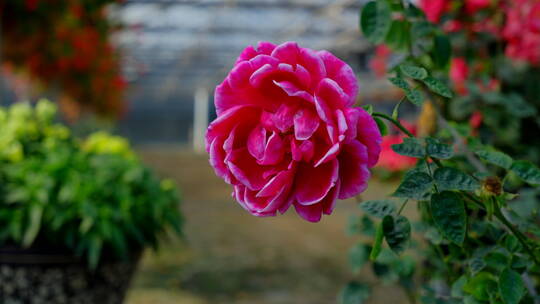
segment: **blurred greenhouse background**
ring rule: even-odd
[[[112,124],[114,132],[129,139],[145,163],[156,170],[160,176],[175,179],[181,191],[183,212],[186,219],[185,240],[166,241],[158,253],[147,252],[128,296],[128,304],[157,303],[178,303],[193,304],[206,303],[319,304],[334,303],[339,290],[353,275],[348,268],[346,252],[355,239],[344,234],[348,214],[357,209],[353,201],[342,202],[334,215],[315,225],[301,221],[292,213],[276,218],[257,219],[249,215],[232,202],[229,187],[215,176],[207,161],[207,156],[200,151],[206,124],[215,117],[212,101],[213,89],[224,77],[243,48],[263,40],[279,43],[293,40],[305,47],[330,50],[351,65],[360,79],[361,102],[388,101],[396,100],[397,92],[388,89],[387,84],[368,72],[368,63],[374,51],[360,36],[358,28],[358,13],[363,1],[350,0],[126,0],[112,6],[108,11],[109,17],[123,25],[120,31],[114,32],[113,41],[121,53],[121,72],[127,84],[127,110]],[[6,71],[2,77],[1,102],[8,105],[21,99],[35,100],[43,94],[55,100],[57,92],[49,90],[36,94]],[[375,290],[380,296],[375,303],[401,303],[403,296],[400,291],[383,287]],[[392,187],[375,181],[365,196],[371,197],[388,192]],[[85,121],[73,122],[74,128],[84,128]]]

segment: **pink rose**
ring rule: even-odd
[[[456,90],[460,94],[467,94],[466,82],[469,74],[469,69],[465,59],[461,57],[451,59],[450,70],[450,78]]]
[[[507,56],[517,60],[526,61],[533,65],[540,65],[540,2],[537,0],[515,0],[505,7],[506,21],[502,34],[507,43],[505,52]]]
[[[348,65],[327,51],[317,51],[299,47],[295,42],[287,42],[277,46],[267,42],[260,42],[257,48],[249,46],[241,53],[232,70],[215,91],[215,104],[218,117],[209,126],[206,137],[207,149],[216,174],[234,187],[233,196],[247,211],[257,216],[274,216],[279,212],[284,214],[292,204],[300,216],[311,222],[318,222],[323,214],[331,214],[337,200],[349,198],[365,191],[370,174],[369,168],[376,164],[380,151],[381,136],[376,124],[370,115],[362,109],[352,107],[358,92],[358,85],[353,71]]]
[[[484,9],[490,6],[491,4],[491,0],[466,0],[465,3],[465,11],[469,14],[474,14],[480,10]]]
[[[447,12],[450,8],[450,0],[420,0],[420,6],[426,15],[428,20],[434,23],[438,23],[443,14]]]
[[[383,44],[376,46],[374,55],[369,62],[369,67],[375,74],[377,78],[382,78],[386,75],[387,69],[387,63],[391,55],[391,51],[389,47]]]

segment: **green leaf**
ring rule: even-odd
[[[431,35],[436,29],[434,25],[431,23],[427,21],[414,22],[411,28],[411,35],[413,39],[417,39]]]
[[[540,169],[529,161],[523,160],[517,160],[519,161],[514,161],[510,169],[512,171],[519,177],[526,182],[533,185],[540,185]]]
[[[466,224],[467,220],[464,203],[461,199],[458,194],[448,191],[443,191],[443,192],[432,195],[431,200],[431,213],[436,226],[444,237],[458,245],[462,245],[466,234]]]
[[[451,291],[451,296],[455,298],[462,298],[464,294],[463,293],[463,288],[467,281],[467,277],[464,275],[461,276],[461,277],[452,284]]]
[[[508,111],[510,113],[517,117],[521,117],[520,118],[533,116],[537,114],[536,108],[531,104],[526,101],[523,97],[515,93],[502,97],[502,101],[505,107]]]
[[[340,298],[340,304],[363,304],[368,298],[370,294],[369,287],[365,284],[354,281],[348,283],[341,293]]]
[[[501,167],[505,169],[510,169],[511,165],[512,167],[513,160],[511,157],[506,154],[502,152],[497,151],[479,150],[481,151],[476,151],[476,154],[481,158],[491,164]]]
[[[406,175],[396,191],[393,194],[394,197],[409,198],[420,200],[426,199],[426,197],[431,189],[433,182],[432,178],[427,174],[423,172],[414,172],[414,173]]]
[[[383,226],[382,222],[378,224],[376,231],[374,243],[369,257],[371,261],[375,261],[379,255],[382,249],[382,244],[384,236]]]
[[[34,204],[30,207],[29,216],[29,223],[27,228],[24,234],[22,243],[23,247],[29,247],[33,242],[38,234],[41,224],[42,217],[43,211],[43,206],[39,204]]]
[[[484,272],[480,272],[480,273],[468,280],[468,282],[463,286],[463,290],[467,293],[472,295],[476,300],[485,301],[489,301],[490,292],[496,291],[496,285],[495,278],[490,273]]]
[[[504,254],[500,252],[494,251],[492,251],[487,254],[484,258],[484,260],[489,268],[491,268],[497,271],[501,271],[506,268],[509,263],[509,258]]]
[[[395,144],[391,146],[392,150],[398,154],[411,157],[422,158],[425,156],[425,150],[422,144],[418,139],[412,138],[404,138],[403,143],[399,144]]]
[[[424,68],[410,65],[401,65],[400,68],[401,72],[405,75],[413,79],[422,80],[429,76],[427,72]]]
[[[395,206],[393,202],[389,200],[370,200],[368,201],[362,202],[359,206],[363,211],[372,216],[380,218],[384,218],[385,216],[393,214],[395,211]]]
[[[349,262],[354,273],[360,270],[365,264],[368,261],[369,257],[369,247],[364,244],[360,243],[350,249],[349,254]]]
[[[469,262],[469,265],[471,272],[472,275],[475,275],[481,271],[486,267],[486,264],[484,260],[480,257],[474,257],[476,258],[472,258]]]
[[[446,67],[450,60],[452,50],[450,41],[448,37],[443,35],[439,35],[434,38],[433,60],[436,66],[440,68]]]
[[[442,167],[435,170],[434,175],[434,179],[440,190],[459,190],[472,191],[476,189],[480,186],[478,182],[474,179],[465,173],[457,169],[449,167]]]
[[[523,281],[521,277],[517,272],[507,268],[500,274],[498,285],[500,294],[502,299],[505,304],[518,304],[523,296],[524,295],[525,287]]]
[[[385,44],[391,47],[392,49],[400,51],[401,50],[406,50],[410,42],[410,29],[409,31],[410,23],[405,20],[393,20],[387,35],[385,39]]]
[[[104,241],[97,236],[93,236],[90,240],[90,242],[88,246],[88,257],[89,265],[91,269],[95,269],[98,265],[101,254],[102,246]]]
[[[384,236],[388,245],[396,254],[400,254],[407,249],[409,244],[411,232],[411,227],[410,223],[406,217],[402,216],[398,216],[394,217],[389,215],[384,217],[383,221],[382,221]]]
[[[391,9],[386,1],[371,1],[366,4],[363,8],[361,12],[360,26],[365,37],[371,42],[377,44],[383,42],[389,31],[391,26]]]
[[[427,154],[430,156],[441,159],[448,159],[452,157],[453,155],[453,150],[451,146],[440,142],[436,139],[427,137],[429,138],[426,138],[427,147],[426,145]]]
[[[522,248],[522,246],[518,239],[514,235],[510,234],[507,234],[504,239],[503,241],[503,245],[508,251],[512,253],[520,251]]]
[[[422,106],[422,105],[424,102],[424,97],[421,91],[412,89],[413,90],[407,90],[406,92],[406,96],[408,100],[412,103],[417,106]]]
[[[377,117],[373,117],[381,134],[381,136],[386,136],[388,133],[388,128],[385,122],[379,118]]]
[[[451,90],[442,82],[434,77],[429,76],[422,80],[427,86],[431,91],[440,95],[448,98],[452,98],[453,94]]]
[[[400,77],[392,77],[387,79],[395,86],[404,90],[410,90],[410,87],[406,80]]]
[[[373,113],[373,106],[370,104],[366,105],[362,105],[361,108],[365,110],[368,114],[372,115]]]

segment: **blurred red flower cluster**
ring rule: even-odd
[[[68,118],[76,118],[83,112],[90,111],[110,117],[117,117],[124,112],[124,93],[126,84],[120,73],[119,57],[109,40],[114,27],[106,16],[106,6],[119,0],[11,0],[0,2],[2,46],[2,64],[26,73],[33,81],[60,92],[61,105]]]
[[[540,65],[540,0],[467,0],[463,1],[441,0],[420,0],[420,6],[430,22],[441,24],[447,32],[455,32],[464,31],[470,35],[481,33],[489,33],[505,44],[505,55],[513,59],[524,61],[536,66]]]
[[[381,152],[377,166],[379,168],[386,170],[390,172],[401,172],[410,169],[416,165],[417,159],[412,157],[405,156],[398,154],[392,150],[392,145],[399,144],[403,143],[403,140],[406,136],[396,128],[394,126],[391,130],[391,134],[384,136],[381,145]],[[406,121],[401,120],[401,124],[404,126],[412,133],[416,135],[416,126]]]

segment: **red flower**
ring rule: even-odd
[[[467,94],[466,81],[469,75],[469,69],[465,59],[461,57],[451,59],[450,72],[450,78],[456,90],[460,94]]]

